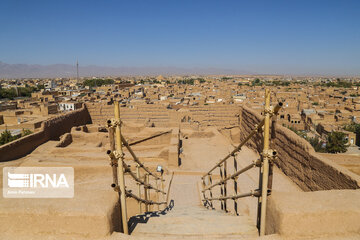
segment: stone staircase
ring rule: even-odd
[[[142,224],[140,220],[131,235],[135,237],[144,238],[151,238],[182,239],[182,238],[195,239],[254,239],[258,237],[258,233],[257,229],[248,216],[232,216],[216,210],[209,210],[200,206],[183,206],[179,207],[174,207],[174,208],[156,215],[149,214],[140,216],[139,218],[145,220]]]
[[[171,187],[170,196],[171,201],[167,210],[160,212],[154,212],[136,216],[129,221],[129,228],[132,232],[131,237],[135,239],[203,239],[254,239],[258,237],[258,232],[254,222],[250,219],[249,215],[234,216],[223,212],[224,211],[207,209],[201,205],[198,184],[200,176],[189,173],[176,172],[174,176],[173,182]]]

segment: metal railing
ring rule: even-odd
[[[129,234],[127,215],[126,197],[135,199],[139,205],[139,214],[143,213],[142,208],[142,204],[145,205],[145,212],[149,212],[149,205],[157,205],[157,210],[160,210],[161,205],[167,206],[168,199],[164,190],[163,170],[161,170],[160,175],[152,172],[141,162],[134,152],[125,138],[121,133],[121,128],[122,122],[120,119],[120,113],[119,102],[114,102],[115,108],[115,118],[107,121],[110,144],[110,148],[107,152],[113,172],[113,182],[111,186],[119,195],[119,200],[121,216],[121,227],[124,234]],[[137,195],[126,188],[125,175],[128,175],[138,184]],[[125,147],[132,157],[135,163],[136,173],[131,170],[131,166],[124,161],[125,153],[124,155],[123,147]],[[155,191],[157,201],[151,200],[150,190]],[[150,176],[155,181],[155,185],[150,184]],[[143,197],[142,195],[141,186],[143,186]],[[160,194],[162,194],[162,201],[160,201]]]
[[[276,151],[269,149],[270,127],[270,117],[274,116],[274,119],[282,106],[282,103],[278,103],[274,108],[270,108],[270,92],[267,88],[265,91],[265,100],[264,119],[260,121],[244,140],[239,145],[235,147],[233,151],[226,156],[213,167],[201,178],[203,187],[202,192],[204,206],[214,209],[213,201],[220,201],[221,205],[221,209],[227,212],[227,200],[233,200],[235,212],[237,215],[237,199],[251,196],[258,197],[258,203],[257,226],[261,236],[265,234],[266,205],[267,201],[267,196],[271,193],[272,183],[272,161],[276,155]],[[247,142],[257,133],[260,133],[262,137],[263,148],[259,159],[254,161],[249,165],[239,170],[238,169],[236,155]],[[259,181],[259,188],[246,193],[238,194],[237,179],[243,173],[258,166],[260,168]],[[228,176],[227,169],[227,160],[233,156],[233,165],[234,173]],[[219,167],[220,181],[213,183],[213,172]],[[233,195],[228,195],[227,182],[233,180]],[[213,197],[213,187],[220,186],[220,197]],[[272,133],[275,133],[275,125],[273,121],[272,128]]]

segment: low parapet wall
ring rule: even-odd
[[[319,236],[330,236],[334,239],[341,239],[348,235],[356,235],[359,237],[360,222],[358,220],[360,217],[360,206],[359,202],[360,194],[360,190],[332,190],[328,191],[304,192],[294,192],[290,194],[286,192],[276,192],[275,190],[269,198],[266,225],[266,230],[267,234],[271,234],[275,233],[280,234],[283,238],[296,236],[299,238],[315,239]],[[354,236],[350,239],[359,239]]]
[[[37,147],[43,143],[49,140],[58,140],[61,135],[65,133],[70,131],[73,126],[85,125],[91,122],[90,116],[86,107],[81,108],[81,109],[69,112],[69,113],[52,118],[43,122],[39,132],[36,132],[6,144],[0,146],[0,162],[7,161],[19,158],[26,155],[32,151]]]
[[[346,169],[317,154],[309,143],[290,130],[277,124],[275,133],[275,137],[270,146],[277,151],[278,158],[274,163],[304,191],[312,191],[336,189],[356,189],[360,187],[360,177]],[[244,140],[254,127],[263,118],[260,114],[249,108],[244,106],[241,112],[240,140]],[[256,150],[260,153],[262,149],[261,135],[258,133],[246,144],[251,148]]]

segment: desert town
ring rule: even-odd
[[[164,77],[160,75],[156,77],[91,78],[87,79],[33,79],[1,80],[2,99],[13,92],[12,100],[2,100],[0,104],[0,128],[3,132],[6,128],[14,135],[20,134],[24,128],[33,132],[40,128],[41,122],[53,116],[81,108],[84,103],[90,110],[93,105],[106,106],[117,100],[121,101],[123,109],[157,108],[163,110],[165,114],[172,118],[180,112],[194,112],[195,108],[218,107],[233,107],[237,105],[246,105],[261,113],[263,102],[263,93],[265,86],[273,91],[272,102],[285,101],[285,106],[281,111],[279,117],[280,124],[291,129],[309,141],[313,140],[313,146],[317,145],[317,151],[326,152],[325,148],[328,135],[332,132],[341,132],[346,140],[348,153],[358,154],[360,128],[356,130],[360,113],[360,78],[316,78],[306,77],[288,78],[281,76],[192,76],[186,77],[174,76]],[[179,121],[193,127],[211,125],[233,125],[238,123],[231,117],[222,119],[218,122],[206,122],[207,119],[200,119],[188,117]],[[147,116],[137,117],[123,116],[130,120],[140,123],[163,125],[159,117],[151,115]],[[21,97],[21,91],[29,88],[33,91],[26,97]],[[173,124],[179,120],[175,118]]]
[[[49,1],[1,0],[0,13],[0,240],[240,240],[360,240],[360,0],[334,1],[297,1],[181,0],[93,1],[75,0]]]
[[[1,239],[64,239],[169,239],[255,239],[262,235],[259,225],[270,239],[358,239],[360,232],[359,218],[360,176],[359,126],[360,108],[360,78],[257,76],[209,75],[205,76],[177,76],[53,79],[2,79],[1,87],[2,98],[0,116],[2,143],[0,147],[0,166],[8,167],[72,166],[75,171],[75,193],[73,199],[22,199],[0,198]],[[269,146],[274,150],[270,159],[271,176],[265,226],[258,218],[257,190],[259,182],[258,158],[267,158],[262,148],[264,139],[261,119],[268,116],[275,116],[271,125],[271,142]],[[117,129],[116,106],[119,106],[123,150],[125,154],[122,158],[111,154],[115,144],[112,129]],[[123,161],[125,185],[115,184],[109,161],[109,155],[112,167],[119,166],[116,161]],[[270,94],[272,110],[266,111],[266,90]],[[218,188],[211,190],[213,181],[220,181]],[[126,192],[126,200],[120,204],[121,192]],[[119,186],[119,196],[109,187],[113,183],[114,190]],[[221,172],[208,172],[214,166]],[[250,170],[239,177],[242,168]],[[248,141],[248,135],[255,137]]]

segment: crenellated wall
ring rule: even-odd
[[[0,146],[0,162],[7,161],[19,158],[26,155],[32,151],[37,147],[43,143],[49,140],[58,140],[61,135],[70,131],[73,126],[85,125],[86,124],[91,123],[90,115],[86,107],[52,118],[43,122],[40,131],[31,134],[18,139],[9,143]]]
[[[321,156],[315,152],[311,145],[304,139],[300,137],[290,130],[277,124],[275,133],[275,137],[272,141],[271,148],[277,150],[278,159],[274,163],[304,191],[312,191],[336,189],[356,189],[360,187],[360,177],[346,169]],[[248,107],[243,107],[241,111],[241,116],[240,139],[243,140],[254,128],[255,124],[259,123],[263,116]],[[262,148],[261,136],[259,132],[246,144],[260,153]]]

